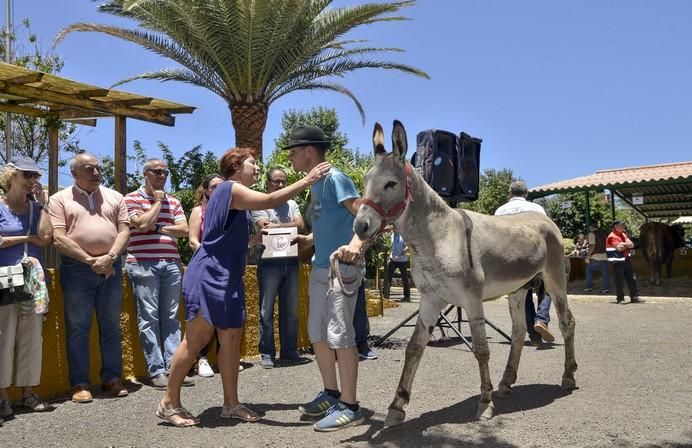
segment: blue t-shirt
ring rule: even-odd
[[[390,257],[393,261],[400,262],[404,262],[408,261],[408,257],[406,254],[406,243],[398,232],[393,232],[392,236],[392,240],[391,253]]]
[[[10,236],[17,236],[26,235],[29,222],[29,213],[22,215],[17,215],[4,204],[0,203],[0,233],[3,237]],[[22,260],[24,252],[24,244],[18,244],[13,246],[0,249],[0,266],[7,266],[17,264]],[[33,235],[37,234],[39,221],[41,216],[41,212],[40,205],[33,201],[29,203],[34,207],[30,234]],[[28,255],[42,261],[43,249],[29,242],[28,247]]]
[[[351,178],[335,168],[331,168],[328,176],[311,186],[311,218],[315,251],[313,262],[314,267],[324,268],[329,266],[329,258],[332,253],[341,246],[349,243],[353,236],[353,223],[355,218],[343,204],[346,200],[360,197]]]

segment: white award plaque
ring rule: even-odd
[[[297,227],[284,227],[282,228],[275,228],[263,229],[262,242],[265,248],[261,258],[266,260],[271,259],[277,259],[298,257],[298,249],[297,244],[291,244],[291,242],[297,235]]]

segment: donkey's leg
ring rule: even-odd
[[[404,406],[409,402],[412,383],[417,369],[426,346],[434,329],[440,313],[445,304],[437,299],[432,299],[428,296],[421,297],[419,313],[415,328],[411,338],[406,348],[404,365],[394,399],[389,406],[389,410],[384,423],[384,427],[401,425],[405,417]]]
[[[489,373],[489,359],[490,355],[485,328],[485,321],[484,317],[483,306],[480,295],[475,295],[466,300],[467,314],[472,336],[472,346],[474,354],[478,362],[481,381],[481,389],[479,403],[476,418],[486,420],[492,418],[494,411],[494,406],[492,399],[493,386]]]
[[[526,321],[524,307],[524,303],[527,293],[527,289],[520,289],[509,296],[508,301],[510,313],[512,320],[512,336],[511,347],[506,367],[501,381],[498,387],[497,395],[502,398],[510,397],[512,392],[511,387],[516,381],[518,368],[526,332]]]
[[[564,340],[565,352],[565,362],[564,371],[562,379],[562,387],[566,389],[576,389],[576,384],[574,374],[577,369],[577,363],[575,357],[574,341],[575,331],[575,320],[568,304],[565,284],[561,288],[552,281],[546,281],[545,285],[548,292],[552,297],[559,320],[560,329]]]

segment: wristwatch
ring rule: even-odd
[[[107,254],[111,259],[113,262],[117,262],[116,261],[119,257],[118,255],[110,251]]]

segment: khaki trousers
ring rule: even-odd
[[[0,388],[7,388],[13,384],[17,387],[37,386],[40,382],[42,363],[42,333],[43,315],[33,314],[20,316],[18,304],[0,306]]]

